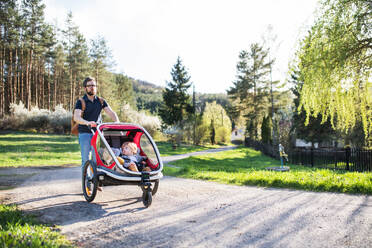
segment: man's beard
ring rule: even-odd
[[[88,92],[86,93],[90,96],[93,96],[95,94],[92,92]]]

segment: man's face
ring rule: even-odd
[[[95,81],[91,81],[87,82],[85,89],[87,94],[90,96],[92,96],[96,95],[97,91],[97,86]]]

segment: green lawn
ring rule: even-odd
[[[161,156],[163,156],[162,157],[175,155],[180,154],[184,154],[199,151],[216,148],[220,147],[222,146],[216,145],[197,146],[191,145],[183,144],[175,149],[172,148],[172,144],[168,142],[156,142],[156,146],[157,146]]]
[[[361,173],[355,172],[337,171],[326,169],[318,169],[295,165],[290,165],[290,172],[284,172],[268,171],[264,168],[274,166],[280,166],[280,161],[271,158],[263,155],[259,152],[249,148],[239,147],[238,149],[200,156],[195,156],[185,159],[172,162],[172,164],[180,168],[165,167],[164,172],[166,175],[213,181],[230,184],[243,185],[251,185],[267,187],[290,188],[314,191],[322,191],[352,193],[359,193],[372,195],[372,173]]]
[[[72,247],[69,241],[67,241],[65,237],[60,234],[52,228],[46,226],[39,223],[32,217],[27,215],[23,215],[14,205],[0,205],[0,247],[20,247],[24,248],[29,247],[51,247],[55,248],[58,247]]]
[[[0,167],[19,167],[24,166],[63,165],[70,164],[79,165],[81,160],[80,153],[80,148],[78,142],[77,136],[63,135],[39,134],[23,132],[9,132],[5,133],[0,133]],[[195,146],[182,144],[179,148],[173,149],[171,143],[163,142],[156,142],[161,156],[168,156],[198,151],[219,147],[220,146]]]
[[[0,133],[0,167],[36,166],[47,165],[57,165],[74,164],[78,165],[81,161],[79,144],[76,136],[63,135],[38,134],[22,132],[12,132],[8,133]]]

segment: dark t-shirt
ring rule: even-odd
[[[95,97],[93,101],[93,102],[87,97],[88,96],[84,94],[83,99],[85,102],[85,110],[82,117],[84,120],[97,122],[98,119],[101,113],[102,109],[108,106],[107,102],[104,100],[102,105],[98,97],[96,95]],[[79,133],[90,133],[90,131],[87,125],[80,125],[79,123],[78,129]],[[80,100],[78,99],[75,105],[75,109],[79,109],[82,110],[82,105]]]

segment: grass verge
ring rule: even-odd
[[[52,165],[79,164],[81,160],[80,155],[80,150],[77,138],[76,136],[64,135],[38,134],[22,132],[10,132],[5,134],[0,134],[0,167],[10,167],[31,166]]]
[[[175,149],[172,148],[172,144],[168,142],[163,142],[159,141],[161,142],[156,142],[156,145],[162,157],[170,156],[174,155],[183,154],[194,152],[221,147],[220,145],[211,145],[199,146],[183,144]]]
[[[0,167],[19,167],[34,166],[53,165],[57,166],[69,164],[79,165],[81,160],[80,153],[80,149],[77,137],[68,135],[36,134],[35,133],[19,132],[14,131],[0,134]],[[172,148],[172,144],[167,142],[156,142],[158,148],[161,156],[168,156],[198,151],[221,147],[217,145],[201,146],[186,145],[184,144],[174,149]]]
[[[52,228],[46,226],[39,223],[31,216],[22,214],[22,212],[14,205],[4,205],[0,204],[0,247],[36,247],[54,247],[52,248],[61,247],[73,247],[67,239]]]
[[[280,161],[271,158],[263,155],[258,151],[244,147],[239,147],[238,149],[222,152],[199,156],[195,156],[171,163],[179,168],[169,167],[165,167],[163,172],[167,175],[180,177],[206,180],[238,185],[250,185],[266,187],[289,188],[306,190],[311,191],[320,191],[350,193],[356,193],[372,195],[372,173],[364,173],[340,171],[336,171],[328,169],[318,169],[295,165],[290,165],[290,172],[284,172],[267,171],[265,167],[280,166]]]

